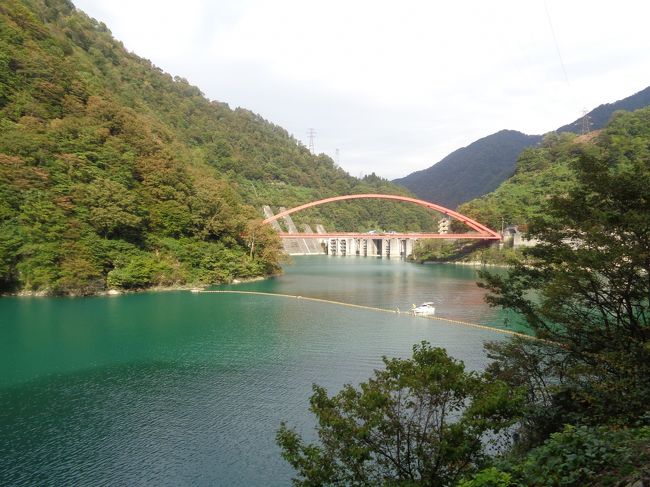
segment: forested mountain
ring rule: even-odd
[[[633,111],[650,105],[650,86],[631,96],[612,103],[602,104],[587,114],[589,130],[596,130],[601,129],[606,126],[614,112],[620,110]],[[582,133],[583,123],[583,118],[580,118],[571,123],[558,128],[555,132],[572,132],[578,134]]]
[[[474,142],[465,148],[459,149],[427,169],[415,172],[403,178],[394,180],[395,183],[400,184],[412,191],[419,197],[453,208],[459,204],[481,196],[490,192],[514,173],[518,156],[525,148],[535,146],[542,140],[542,136],[536,135],[527,136],[519,132],[508,130],[504,130]],[[610,104],[601,105],[587,114],[590,130],[598,130],[606,125],[615,111],[620,110],[632,111],[650,105],[650,86],[634,95]],[[581,133],[583,126],[583,117],[557,129],[557,133],[566,132]]]
[[[430,168],[415,172],[403,178],[394,180],[395,183],[403,185],[423,199],[441,204],[450,208],[455,208],[461,203],[490,192],[497,188],[500,183],[512,175],[514,165],[518,156],[524,148],[532,146],[542,140],[541,136],[532,136],[511,130],[504,130],[478,140],[467,146],[455,151]]]
[[[290,206],[330,195],[357,192],[404,192],[389,182],[372,176],[361,181],[348,175],[324,155],[314,156],[283,129],[244,109],[230,109],[226,104],[208,100],[184,79],[166,74],[146,60],[126,51],[104,24],[91,19],[66,0],[4,0],[0,5],[0,291],[29,290],[56,293],[93,293],[109,287],[133,288],[188,283],[205,283],[274,272],[278,267],[278,239],[251,226],[261,217],[260,204]],[[408,221],[412,230],[432,225],[429,215],[417,208],[398,208],[379,202],[328,208],[310,215],[328,225],[400,228],[399,221]]]
[[[524,229],[532,222],[545,217],[544,206],[549,199],[566,194],[575,184],[575,174],[573,168],[586,154],[593,154],[597,157],[607,154],[622,170],[626,169],[625,160],[634,157],[647,157],[650,144],[650,106],[633,112],[620,111],[615,113],[610,122],[604,129],[584,135],[578,135],[568,132],[548,134],[538,147],[525,149],[518,159],[516,172],[511,178],[501,184],[496,191],[463,204],[459,207],[459,211],[494,228],[500,228],[502,223],[518,225]],[[647,176],[639,173],[639,179]]]

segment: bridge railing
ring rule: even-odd
[[[376,199],[391,200],[412,203],[436,211],[463,223],[477,233],[458,234],[424,233],[417,234],[413,233],[401,234],[403,238],[475,239],[492,240],[501,240],[501,235],[497,232],[478,222],[462,214],[434,203],[405,196],[380,194],[353,194],[326,198],[301,205],[281,212],[264,220],[262,224],[270,224],[293,213],[309,208],[333,202],[357,199]],[[386,233],[382,234],[341,233],[335,235],[346,235],[357,238],[373,238],[392,238],[389,236],[397,234]],[[281,238],[327,238],[328,234],[310,234],[280,233]],[[407,235],[414,235],[408,238]]]

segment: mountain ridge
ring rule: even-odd
[[[405,177],[392,180],[397,184],[400,184],[415,193],[418,197],[438,203],[451,208],[489,193],[514,174],[518,157],[524,149],[538,145],[544,135],[527,135],[528,139],[523,139],[524,134],[515,130],[502,130],[477,140],[465,147],[458,149],[428,168],[411,173]],[[631,111],[650,105],[650,86],[639,92],[617,101],[600,105],[586,114],[589,122],[589,130],[598,130],[606,126],[613,113],[619,110]],[[552,132],[570,132],[578,134],[583,130],[584,116],[563,126]],[[486,156],[483,152],[487,146],[492,152]],[[510,134],[512,137],[504,137],[504,133]]]
[[[480,139],[451,153],[432,167],[412,173],[404,178],[393,180],[396,184],[403,185],[423,199],[435,202],[454,209],[470,195],[473,198],[489,192],[497,188],[501,182],[515,172],[511,162],[524,148],[540,143],[542,136],[527,135],[517,131],[505,129]],[[476,173],[486,166],[490,166],[491,172],[482,178],[472,177],[467,173]]]
[[[578,135],[572,132],[550,132],[539,145],[525,149],[519,157],[515,174],[504,182],[494,191],[460,205],[458,211],[489,226],[498,228],[503,225],[513,225],[524,231],[547,217],[547,206],[550,200],[561,198],[576,187],[576,166],[594,163],[601,157],[600,165],[608,159],[603,158],[604,152],[611,158],[612,172],[630,170],[630,160],[634,158],[640,159],[650,140],[650,106],[632,111],[618,110],[604,128],[593,131],[585,135]],[[638,173],[638,181],[644,181],[648,174]]]

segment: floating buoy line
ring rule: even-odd
[[[342,306],[373,311],[419,318],[441,321],[453,324],[495,332],[523,338],[537,340],[536,337],[513,331],[480,324],[440,317],[415,315],[406,311],[400,311],[399,308],[393,309],[388,309],[335,301],[318,298],[287,294],[250,291],[228,290],[209,290],[193,289],[193,293],[235,294],[266,296],[302,300]]]

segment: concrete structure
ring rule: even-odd
[[[309,224],[301,224],[306,238],[283,238],[283,246],[286,253],[290,255],[307,255],[324,254],[342,256],[377,256],[393,258],[407,257],[412,254],[414,243],[417,239],[390,234],[381,234],[373,235],[363,234],[359,235],[328,233],[320,223],[316,225],[316,235]],[[295,236],[301,235],[290,216],[283,216],[283,222],[289,232]],[[269,206],[265,205],[262,210],[266,218],[270,218],[274,216],[273,212]],[[277,220],[272,220],[271,224],[278,233],[282,234],[283,230]],[[278,209],[282,212],[287,210],[283,208]],[[319,238],[314,237],[323,235]]]
[[[522,247],[532,247],[538,244],[538,239],[529,239],[525,237],[525,233],[521,232],[518,227],[513,225],[514,226],[509,226],[504,229],[503,240],[503,245],[507,247],[519,248]]]
[[[269,205],[264,205],[262,208],[264,215],[267,220],[274,217],[274,214],[272,210]],[[271,220],[270,223],[273,229],[280,233],[283,231],[279,224],[277,220]]]
[[[447,217],[442,217],[438,223],[438,230],[440,234],[448,234],[451,221],[451,218]]]
[[[292,255],[315,253],[315,247],[306,243],[310,239],[317,239],[325,253],[332,255],[351,256],[349,255],[395,257],[407,257],[413,252],[413,242],[419,239],[460,239],[501,240],[501,235],[471,218],[437,204],[404,196],[377,194],[357,194],[333,197],[311,202],[290,209],[280,208],[279,215],[274,215],[268,206],[264,206],[265,219],[261,224],[272,224],[285,243],[285,250]],[[321,224],[316,226],[317,233],[313,233],[309,225],[302,226],[306,233],[299,233],[289,215],[308,208],[328,203],[354,199],[378,199],[408,202],[443,213],[443,218],[439,225],[439,233],[363,233],[355,232],[327,233]],[[471,231],[467,233],[448,234],[451,217],[467,225]],[[289,231],[284,234],[281,230],[277,222],[281,217]],[[287,241],[294,241],[290,245]]]
[[[282,241],[285,253],[292,255],[300,255],[323,254],[325,253],[321,244],[313,239],[299,238],[284,238]],[[283,217],[283,221],[288,231],[294,234],[298,234],[298,231],[291,217],[287,215]],[[264,205],[262,208],[264,214],[267,219],[274,216],[272,209],[268,205]],[[283,234],[283,229],[277,220],[273,220],[272,226],[279,234]],[[312,233],[311,228],[307,226],[305,233]]]
[[[360,237],[349,237],[345,235],[335,236],[330,235],[327,239],[327,243],[326,250],[329,255],[350,256],[378,256],[390,258],[399,258],[408,257],[412,252],[415,239],[409,238],[398,238],[387,235]]]
[[[318,239],[305,239],[308,250],[310,254],[316,254],[323,253],[324,240],[322,244]],[[307,234],[311,234],[314,233],[310,225],[306,224],[302,224],[303,231]],[[324,228],[322,233],[325,233]]]
[[[304,238],[294,238],[294,242],[292,255],[306,255],[310,253],[310,249],[307,242]],[[288,232],[295,235],[299,233],[290,215],[284,215],[283,218],[286,229],[287,228]],[[286,208],[280,207],[279,209],[281,213],[286,212]]]

